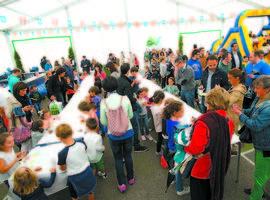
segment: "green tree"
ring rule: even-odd
[[[16,64],[16,68],[20,69],[22,73],[23,72],[24,73],[25,72],[22,64],[20,56],[16,50],[15,49],[14,55],[14,59]]]
[[[181,33],[178,40],[178,48],[180,53],[183,54],[183,36]]]
[[[70,59],[75,60],[75,56],[74,51],[72,47],[69,47],[68,52],[68,56]]]

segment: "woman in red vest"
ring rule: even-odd
[[[223,197],[224,185],[224,181],[228,168],[231,154],[230,151],[230,140],[234,129],[233,122],[228,119],[226,111],[229,105],[229,93],[224,89],[220,87],[215,87],[214,89],[210,90],[206,97],[206,102],[207,112],[199,117],[194,124],[192,137],[189,145],[185,149],[186,152],[197,157],[197,159],[191,171],[190,184],[191,200],[221,200]]]

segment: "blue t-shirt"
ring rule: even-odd
[[[194,76],[195,80],[201,80],[203,72],[201,64],[199,60],[197,60],[189,59],[187,63],[187,65],[188,65],[192,68],[194,72]]]
[[[168,141],[167,146],[169,150],[170,151],[175,152],[176,150],[174,139],[174,136],[175,130],[180,124],[180,122],[178,121],[174,121],[170,119],[167,119],[166,122],[166,132],[168,137]]]
[[[246,81],[246,86],[248,87],[252,85],[253,80],[254,80],[262,75],[270,75],[270,67],[264,60],[260,60],[257,64],[252,64],[250,61],[247,65],[245,69],[245,73],[248,75],[250,74],[254,74],[254,79],[251,78],[247,76]]]

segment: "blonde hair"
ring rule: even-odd
[[[22,167],[18,169],[17,169],[14,175],[14,191],[20,195],[27,195],[33,193],[38,186],[38,178],[34,171],[26,167]]]
[[[56,129],[56,135],[58,138],[65,139],[73,135],[72,134],[73,132],[71,127],[69,126],[71,125],[66,124],[63,124],[59,125]]]
[[[209,91],[209,92],[206,96],[206,101],[204,102],[210,106],[212,110],[226,110],[228,109],[230,100],[229,99],[230,95],[229,94],[225,89],[218,86],[216,86],[216,87]]]

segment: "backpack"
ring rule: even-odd
[[[128,129],[129,125],[129,121],[127,113],[124,110],[122,105],[122,101],[123,97],[121,97],[120,105],[118,108],[114,109],[109,109],[108,106],[106,102],[106,100],[104,100],[105,105],[107,109],[107,114],[106,112],[108,123],[108,128],[111,132],[112,135],[117,136],[121,136],[125,134]]]

